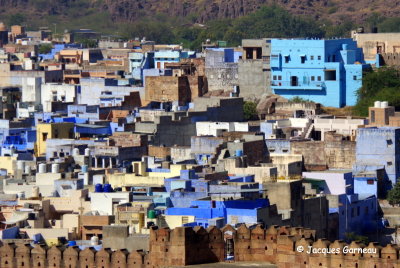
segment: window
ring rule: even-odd
[[[310,56],[310,60],[314,60],[314,56]]]
[[[42,141],[46,141],[48,136],[48,133],[42,133]]]
[[[353,80],[357,80],[357,76],[355,74],[353,77]]]
[[[388,166],[392,166],[392,162],[390,161],[388,162],[387,163]]]
[[[318,76],[317,79],[319,81],[321,81],[321,76]]]
[[[387,139],[389,140],[386,140],[387,144],[387,146],[389,146],[393,144],[393,141],[391,139]]]
[[[360,206],[358,206],[357,209],[357,216],[360,216]]]
[[[278,80],[282,80],[282,76],[280,74],[278,77]]]
[[[289,63],[290,57],[288,56],[283,57],[285,58],[285,63]]]
[[[291,86],[298,86],[298,77],[296,76],[291,76]]]
[[[302,55],[304,56],[301,56],[301,63],[304,64],[306,59],[306,56]]]
[[[277,80],[277,76],[275,74],[273,77],[273,80]]]
[[[311,81],[315,81],[315,76],[311,76]]]
[[[374,185],[374,180],[372,179],[368,179],[367,182],[368,185]]]
[[[375,111],[371,111],[370,118],[371,119],[371,123],[374,123],[375,121]]]
[[[326,70],[325,73],[325,80],[328,81],[336,81],[336,70]]]
[[[321,60],[321,56],[318,56],[318,60]]]

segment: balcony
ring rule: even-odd
[[[325,90],[326,86],[324,82],[320,81],[316,82],[308,82],[304,83],[300,81],[296,83],[292,83],[291,81],[271,81],[271,88],[275,90]]]

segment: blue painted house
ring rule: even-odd
[[[165,50],[161,51],[156,51],[154,54],[154,64],[155,68],[159,69],[163,69],[165,68],[164,64],[167,63],[177,63],[180,61],[181,57],[181,53],[180,51],[170,50]]]
[[[132,52],[128,54],[129,66],[129,70],[132,75],[132,77],[135,81],[134,84],[143,84],[143,70],[147,69],[151,69],[154,68],[154,52],[148,52],[144,53],[140,52]]]
[[[305,99],[319,103],[325,106],[339,107],[355,105],[356,101],[356,92],[362,85],[362,75],[363,69],[369,65],[364,64],[363,55],[361,49],[357,48],[357,43],[351,39],[317,40],[295,39],[297,40],[271,39],[271,88],[273,92],[289,99],[298,96]]]
[[[228,200],[224,201],[208,200],[202,200],[192,201],[190,207],[184,208],[168,208],[165,213],[167,215],[195,216],[195,220],[198,224],[207,228],[209,225],[210,220],[215,221],[215,219],[223,218],[225,220],[224,224],[230,224],[234,225],[239,223],[256,224],[261,221],[265,221],[268,214],[267,211],[270,205],[268,199],[258,199],[254,200]]]
[[[377,212],[378,203],[375,196],[361,196],[357,194],[345,195],[347,194],[343,194],[338,196],[338,200],[339,202],[337,208],[334,208],[331,204],[329,209],[330,213],[338,213],[339,217],[339,227],[338,229],[339,239],[346,239],[346,233],[350,233],[353,232],[357,234],[370,235],[375,233],[381,227]]]
[[[356,155],[356,162],[353,168],[355,174],[362,172],[373,172],[379,169],[384,169],[386,173],[385,175],[386,179],[390,180],[392,184],[396,183],[400,175],[400,148],[399,144],[400,134],[400,128],[394,127],[382,127],[378,128],[374,127],[368,128],[360,128],[357,132]]]

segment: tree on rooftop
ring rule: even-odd
[[[38,49],[40,55],[41,54],[47,54],[51,52],[51,49],[54,47],[50,44],[41,44]]]
[[[257,113],[257,109],[256,111],[257,104],[251,101],[245,101],[243,107],[244,116],[245,120],[254,120],[258,118]]]
[[[400,205],[400,183],[396,183],[394,187],[388,192],[387,199],[390,205],[391,203],[392,207],[394,205]]]

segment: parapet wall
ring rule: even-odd
[[[349,245],[341,241],[330,242],[326,240],[312,241],[316,231],[308,229],[272,226],[265,230],[260,226],[250,229],[243,225],[236,229],[228,225],[221,229],[214,227],[206,229],[199,227],[181,227],[171,230],[167,228],[150,230],[150,252],[136,251],[128,252],[124,250],[112,251],[108,249],[103,249],[97,252],[91,247],[81,251],[76,247],[61,248],[53,246],[49,249],[39,245],[34,246],[9,244],[3,245],[0,249],[0,268],[35,267],[106,268],[149,268],[179,266],[200,263],[225,262],[226,251],[231,251],[231,255],[237,263],[243,261],[266,262],[276,264],[278,268],[305,267],[359,267],[400,267],[399,252],[397,247],[390,245],[382,247],[372,242],[367,246],[353,242]]]

